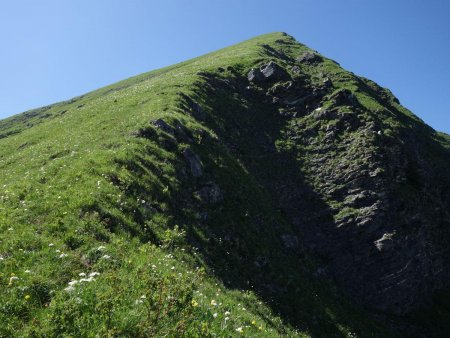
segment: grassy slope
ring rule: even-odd
[[[248,69],[262,60],[261,44],[272,44],[278,39],[290,39],[276,32],[177,65],[138,76],[74,99],[0,121],[0,285],[0,336],[29,335],[98,335],[161,336],[235,336],[241,328],[246,336],[351,336],[354,332],[360,336],[385,335],[380,327],[325,283],[308,279],[306,259],[283,249],[279,235],[292,233],[289,225],[277,211],[267,192],[255,182],[247,167],[218,142],[215,133],[180,109],[180,93],[198,95],[199,72],[216,72],[219,67],[232,67],[244,75]],[[189,144],[198,152],[205,166],[205,178],[218,182],[224,191],[224,202],[221,208],[206,207],[212,218],[205,227],[201,220],[202,210],[192,193],[201,182],[187,174],[181,151]],[[175,142],[170,135],[151,127],[153,138],[136,138],[136,131],[149,127],[149,121],[162,117],[169,121],[177,119],[185,126],[191,142]],[[275,297],[256,285],[252,277],[262,273],[246,257],[270,257],[270,262],[263,272],[265,280],[289,289]],[[94,281],[75,284],[73,292],[64,291],[70,281],[82,278],[78,274],[99,272]],[[241,243],[227,243],[225,239],[227,231],[241,239]],[[325,65],[339,77],[340,68],[330,61]],[[307,48],[299,45],[289,52],[296,53]]]

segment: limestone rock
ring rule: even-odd
[[[382,252],[391,250],[394,246],[393,238],[395,234],[393,233],[384,233],[382,237],[374,242],[375,245],[378,251]]]
[[[310,64],[322,61],[322,57],[317,54],[310,52],[305,52],[296,58],[296,61],[302,63],[308,63]]]
[[[264,76],[267,79],[273,81],[279,80],[286,77],[287,74],[285,70],[276,63],[272,61],[266,65],[261,68],[261,72]]]
[[[186,162],[189,165],[191,173],[194,177],[198,177],[202,176],[203,172],[203,169],[201,161],[199,156],[190,148],[186,148],[182,153]]]
[[[270,61],[269,63],[261,66],[260,69],[251,69],[247,75],[248,80],[255,83],[272,82],[278,81],[284,79],[288,79],[288,73],[280,66],[276,62]]]
[[[247,76],[248,80],[251,82],[256,82],[254,83],[260,82],[264,80],[264,76],[260,70],[258,69],[251,69]]]

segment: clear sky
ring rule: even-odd
[[[171,0],[4,0],[0,4],[0,118],[73,97],[137,74],[185,60],[261,34],[277,31],[287,32],[301,42],[338,62],[347,69],[378,82],[382,86],[390,88],[403,104],[436,129],[450,133],[450,0]]]

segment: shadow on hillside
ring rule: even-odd
[[[213,182],[222,188],[224,199],[221,203],[211,204],[200,201],[193,201],[199,217],[193,219],[191,214],[178,213],[178,220],[185,223],[188,218],[193,223],[187,230],[190,241],[198,248],[216,276],[222,280],[227,287],[242,290],[252,290],[268,303],[287,323],[314,336],[341,336],[343,326],[358,334],[366,334],[372,330],[375,337],[380,329],[365,313],[336,292],[316,264],[326,263],[327,256],[317,257],[316,263],[312,264],[306,255],[302,243],[317,241],[324,248],[329,240],[337,237],[331,210],[304,179],[298,154],[287,147],[276,148],[274,142],[285,138],[282,134],[287,120],[280,116],[277,110],[256,93],[246,91],[239,82],[226,82],[204,74],[204,81],[198,83],[197,96],[183,99],[180,106],[183,111],[193,111],[192,102],[202,102],[202,108],[209,112],[201,123],[218,135],[219,141],[207,137],[195,150],[203,161],[205,171],[202,177],[187,180],[180,194],[184,195],[176,209],[181,210],[186,208],[184,204],[202,187]],[[307,239],[306,234],[313,235]]]
[[[361,254],[359,245],[365,245],[364,250],[374,246],[362,239],[357,227],[337,228],[329,207],[306,181],[302,172],[303,163],[286,132],[289,119],[280,115],[276,106],[267,101],[263,91],[249,90],[238,74],[222,78],[217,74],[202,73],[194,94],[190,96],[180,95],[180,113],[190,114],[202,125],[217,134],[217,139],[204,131],[188,130],[177,120],[170,121],[164,132],[155,131],[153,127],[144,130],[141,137],[158,140],[158,144],[170,152],[177,151],[177,142],[187,143],[200,158],[203,165],[203,175],[192,177],[181,154],[176,160],[178,184],[174,185],[168,175],[165,179],[160,167],[142,157],[133,157],[135,163],[127,165],[137,177],[146,177],[149,172],[161,179],[161,187],[145,187],[145,182],[138,182],[130,188],[137,197],[142,190],[151,191],[156,200],[163,201],[164,209],[158,209],[160,204],[149,205],[147,209],[170,216],[170,225],[181,224],[187,233],[190,243],[198,249],[210,269],[230,289],[253,290],[287,323],[314,336],[340,336],[345,328],[358,335],[383,336],[389,335],[371,317],[366,311],[349,301],[335,289],[326,268],[329,262],[339,260],[349,261]],[[368,266],[364,273],[353,266],[343,264],[345,271],[339,272],[355,278],[353,283],[362,282],[371,272],[381,276],[376,265]],[[201,196],[215,191],[216,186],[220,188],[220,198],[213,201]],[[136,211],[134,223],[141,224],[149,216]],[[159,237],[151,233],[140,237],[145,240]],[[371,262],[369,255],[366,260],[357,262],[360,267]],[[165,186],[171,186],[171,195],[165,195]],[[314,255],[314,263],[307,253],[305,247]],[[421,131],[431,138],[429,129]],[[161,156],[158,163],[168,160]],[[384,322],[390,319],[382,315]]]

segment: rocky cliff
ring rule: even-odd
[[[449,195],[450,180],[448,144],[434,131],[402,107],[392,93],[370,81],[345,71],[335,63],[306,48],[296,49],[297,43],[288,36],[269,46],[261,45],[261,59],[243,73],[233,68],[201,73],[197,93],[211,112],[201,123],[213,129],[232,153],[249,166],[260,183],[266,187],[275,198],[278,207],[295,227],[298,233],[297,237],[284,240],[287,247],[299,247],[318,259],[317,276],[331,276],[356,300],[374,309],[400,315],[413,310],[430,301],[433,292],[447,285],[449,274],[449,251],[446,244],[450,230]],[[216,125],[218,118],[224,122],[224,128]]]

